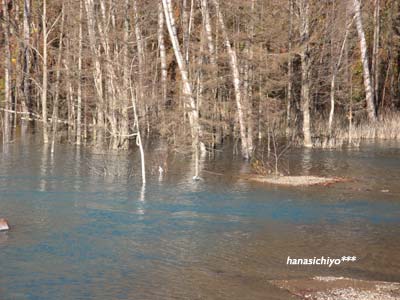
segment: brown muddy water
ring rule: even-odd
[[[347,176],[351,181],[327,187],[281,187],[252,183],[242,179],[240,175],[249,171],[249,166],[233,156],[228,148],[216,154],[215,158],[205,157],[201,163],[201,181],[193,182],[193,163],[190,157],[177,153],[166,154],[157,143],[147,145],[148,179],[146,186],[141,186],[138,153],[107,155],[68,145],[57,146],[54,155],[33,137],[3,147],[0,157],[0,216],[8,219],[12,227],[9,232],[0,234],[0,299],[294,299],[291,295],[269,284],[270,280],[327,276],[342,276],[368,280],[400,281],[400,144],[392,142],[363,144],[359,149],[338,151],[294,150],[288,156],[291,173],[295,175]],[[288,257],[299,258],[357,256],[356,262],[345,262],[331,267],[310,265],[286,265]],[[160,177],[157,170],[161,163],[166,173]]]

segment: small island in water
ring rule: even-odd
[[[349,181],[344,178],[331,177],[305,176],[267,176],[255,175],[247,177],[249,180],[262,183],[266,183],[275,185],[296,186],[306,186],[321,185],[325,186],[340,182]]]

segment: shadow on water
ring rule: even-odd
[[[251,183],[241,178],[240,174],[249,172],[249,167],[238,159],[233,159],[229,150],[216,153],[215,159],[204,157],[201,161],[201,180],[193,183],[194,164],[190,157],[175,153],[166,153],[165,146],[150,144],[147,156],[150,177],[145,186],[141,184],[138,153],[108,155],[64,145],[56,147],[54,155],[32,136],[4,147],[0,160],[0,215],[9,219],[13,230],[0,234],[0,299],[266,299],[290,299],[289,295],[267,284],[267,280],[327,275],[345,276],[368,279],[400,281],[398,250],[400,246],[400,159],[399,143],[365,145],[356,151],[323,151],[294,149],[289,155],[291,173],[350,177],[352,181],[329,187],[285,188]],[[310,258],[323,256],[338,257],[355,254],[359,261],[329,268],[322,266],[286,266],[287,256]],[[164,169],[163,175],[158,172],[159,165]]]

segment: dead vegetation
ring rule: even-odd
[[[335,126],[330,136],[327,131],[326,124],[323,119],[316,121],[314,128],[315,133],[313,141],[313,148],[332,149],[339,149],[345,147],[358,148],[362,141],[381,140],[400,140],[400,113],[388,112],[379,116],[377,121],[373,123],[369,122],[365,119],[361,118],[355,120],[354,124],[346,124],[346,119],[338,120],[335,124]],[[299,145],[303,142],[299,140]]]

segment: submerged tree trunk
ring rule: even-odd
[[[171,0],[162,0],[164,11],[165,18],[170,37],[174,52],[178,65],[181,74],[183,87],[183,91],[185,98],[186,103],[189,109],[189,119],[191,128],[193,144],[198,148],[200,130],[197,110],[194,98],[192,93],[192,89],[191,84],[189,80],[187,66],[183,57],[181,49],[179,44],[178,37],[176,32],[175,23],[173,16]]]
[[[124,4],[125,10],[123,34],[123,46],[122,50],[123,58],[122,60],[123,64],[122,71],[123,69],[123,86],[121,106],[121,110],[120,135],[120,149],[128,149],[129,122],[129,116],[128,112],[129,102],[129,84],[130,80],[129,65],[129,60],[128,56],[129,52],[128,48],[129,36],[129,27],[130,22],[129,15],[129,9],[130,7],[129,0],[125,0]]]
[[[82,127],[81,123],[82,115],[81,116],[82,110],[82,85],[81,81],[82,69],[82,56],[83,30],[82,26],[83,20],[83,5],[82,0],[80,0],[79,3],[79,35],[78,40],[79,38],[78,45],[78,77],[77,100],[77,107],[76,130],[76,141],[77,145],[80,145],[82,140],[81,133]]]
[[[94,65],[93,75],[97,96],[96,108],[97,112],[97,119],[96,121],[97,129],[95,133],[96,135],[96,141],[98,145],[102,146],[103,142],[104,122],[104,100],[103,83],[103,79],[100,60],[100,53],[98,49],[98,45],[96,37],[95,28],[95,23],[94,4],[93,0],[84,0],[87,16],[87,21],[90,49],[92,53],[92,58]]]
[[[311,131],[310,108],[310,86],[311,82],[310,77],[311,62],[309,44],[309,0],[300,0],[299,6],[300,26],[300,37],[302,45],[301,60],[301,101],[303,116],[303,137],[304,135],[303,145],[308,148],[310,148],[313,146],[311,138]]]
[[[42,73],[43,71],[42,78],[42,110],[43,132],[43,139],[45,144],[47,144],[49,140],[48,139],[47,116],[47,109],[48,75],[48,64],[47,59],[48,61],[47,44],[47,35],[48,37],[47,27],[46,22],[47,24],[47,0],[43,0],[42,24],[43,38],[43,68]]]
[[[165,18],[170,38],[174,52],[178,65],[182,79],[183,88],[183,92],[185,99],[185,105],[189,110],[188,114],[191,129],[192,143],[192,147],[194,151],[195,155],[198,155],[200,144],[200,138],[201,130],[199,122],[199,116],[195,100],[193,96],[193,92],[191,84],[189,80],[188,73],[187,65],[182,53],[179,43],[174,20],[172,8],[171,0],[162,0],[164,11]]]
[[[59,98],[60,92],[59,88],[60,84],[61,66],[63,50],[63,43],[64,27],[65,15],[65,11],[64,2],[62,5],[62,17],[60,29],[59,46],[59,51],[57,61],[56,79],[55,86],[55,93],[53,105],[52,122],[52,138],[51,153],[54,153],[55,142],[57,133],[58,118]]]
[[[23,26],[23,33],[24,55],[23,78],[23,90],[24,96],[22,104],[22,111],[31,113],[32,107],[32,102],[30,92],[30,67],[31,63],[30,56],[30,12],[30,0],[24,0]]]
[[[133,110],[134,120],[134,131],[136,128],[136,132],[134,132],[134,135],[136,135],[136,145],[139,147],[141,160],[141,166],[142,182],[144,186],[146,182],[145,159],[143,145],[142,141],[141,136],[139,121],[137,111],[136,99],[135,92],[132,85],[131,81],[129,81],[129,84],[131,96],[131,101]]]
[[[146,101],[144,101],[146,93],[145,88],[144,76],[146,71],[146,57],[144,41],[142,31],[141,25],[139,22],[139,13],[137,5],[137,0],[133,1],[134,19],[135,17],[134,23],[134,27],[136,43],[137,54],[138,68],[137,96],[139,103],[143,103],[143,105],[137,107],[139,115],[143,116],[145,124],[149,124],[149,121],[147,111],[148,105]]]
[[[236,51],[232,48],[225,25],[222,13],[221,13],[219,5],[218,0],[213,0],[216,10],[218,22],[222,32],[224,40],[225,45],[227,49],[230,60],[230,65],[232,73],[232,77],[235,95],[238,117],[241,141],[242,155],[245,159],[250,159],[252,150],[249,146],[248,142],[248,138],[253,138],[247,136],[246,131],[246,126],[244,116],[244,112],[247,108],[242,105],[243,98],[242,100],[241,84],[242,85],[240,77],[239,69],[237,59]]]
[[[374,103],[374,88],[372,84],[369,67],[367,48],[367,45],[361,17],[361,9],[359,0],[353,0],[353,5],[355,16],[356,25],[359,38],[361,54],[361,58],[363,67],[363,74],[365,91],[367,106],[368,116],[370,121],[376,121],[376,111]]]
[[[3,145],[9,142],[9,128],[10,124],[9,119],[9,109],[11,102],[11,61],[10,38],[10,21],[7,3],[5,0],[2,0],[3,13],[4,21],[2,22],[4,34],[5,51],[4,60],[4,93],[5,91],[4,100],[5,104],[4,105],[3,133]]]
[[[118,88],[116,84],[116,76],[112,62],[115,59],[112,55],[112,49],[110,41],[110,32],[113,27],[111,22],[114,17],[113,13],[114,13],[112,6],[109,7],[108,12],[106,9],[106,5],[105,0],[100,0],[100,15],[97,26],[103,50],[100,57],[105,60],[104,65],[105,77],[104,79],[105,87],[104,91],[105,101],[104,109],[105,119],[104,129],[108,129],[106,125],[109,125],[110,129],[111,140],[108,146],[115,150],[119,148],[119,143],[120,137],[118,132],[116,113],[117,108],[116,103]]]
[[[372,61],[371,68],[372,77],[371,81],[374,88],[374,102],[376,109],[379,104],[379,51],[380,29],[380,0],[375,0],[374,19],[374,33],[373,38]]]
[[[351,23],[346,28],[345,34],[344,37],[340,51],[339,58],[333,69],[331,81],[330,100],[330,106],[331,104],[328,125],[328,133],[331,138],[333,121],[335,106],[335,94],[336,78],[342,59],[344,52],[348,34],[350,25],[351,25],[353,21],[351,21]]]

